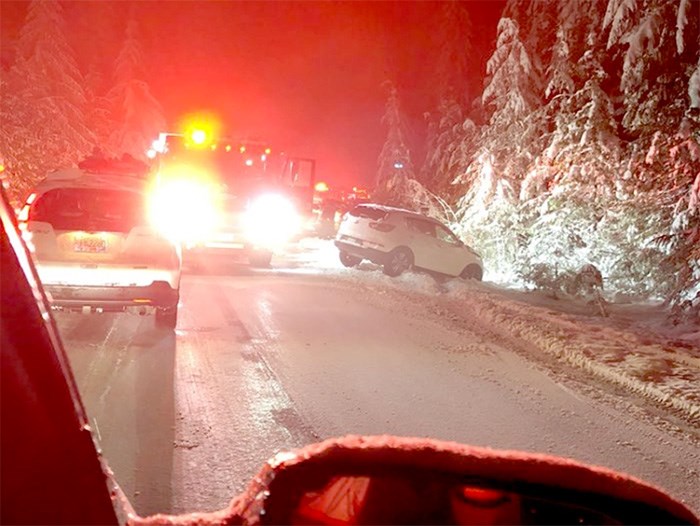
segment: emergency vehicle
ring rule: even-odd
[[[300,235],[304,226],[312,218],[315,160],[290,156],[275,150],[262,141],[233,139],[225,137],[209,138],[206,133],[198,131],[188,134],[162,133],[149,156],[154,158],[159,200],[155,205],[162,228],[169,230],[172,237],[182,244],[184,261],[201,261],[201,256],[216,256],[233,257],[239,253],[254,267],[268,267],[273,254]]]

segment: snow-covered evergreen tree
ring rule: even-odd
[[[59,2],[51,0],[35,0],[29,4],[26,21],[20,32],[15,62],[2,89],[0,97],[0,115],[4,131],[0,138],[0,145],[11,179],[10,191],[15,197],[20,196],[34,183],[52,169],[73,163],[92,148],[93,137],[87,125],[85,116],[86,102],[82,76],[76,64],[73,52],[66,39],[62,9]]]
[[[538,76],[542,77],[547,65],[551,62],[552,55],[557,37],[558,19],[558,12],[563,1],[551,2],[549,9],[543,9],[540,0],[510,0],[505,8],[503,17],[513,19],[518,26],[520,38],[532,62],[532,68],[536,71]]]
[[[436,48],[434,82],[437,100],[433,102],[439,105],[445,101],[454,101],[460,108],[469,109],[476,87],[473,83],[475,64],[472,46],[472,23],[466,4],[457,0],[447,0],[440,5],[437,22],[437,26],[434,32]]]
[[[85,77],[86,82],[87,114],[86,112],[87,125],[93,133],[95,138],[95,142],[103,151],[107,150],[109,145],[111,136],[115,127],[115,123],[112,117],[112,107],[109,99],[105,94],[105,80],[96,67],[92,67]]]
[[[112,117],[112,111],[107,94],[114,85],[113,73],[115,60],[120,51],[125,24],[130,12],[114,2],[67,2],[65,6],[65,17],[72,29],[68,37],[76,52],[76,58],[81,69],[85,74],[85,90],[87,101],[87,125],[95,136],[95,142],[103,151],[108,149],[110,137],[115,127]]]
[[[67,37],[75,52],[78,65],[83,72],[90,72],[100,80],[99,86],[91,86],[99,93],[105,93],[111,85],[114,61],[120,51],[126,21],[131,11],[125,8],[125,3],[119,2],[97,1],[85,1],[83,2],[63,2],[64,17],[71,30]]]
[[[496,49],[487,63],[487,79],[482,98],[483,104],[490,116],[489,124],[485,130],[484,141],[488,146],[494,157],[494,170],[501,177],[506,179],[516,192],[527,171],[527,165],[546,133],[549,125],[542,110],[543,82],[525,46],[520,38],[518,25],[513,19],[503,18],[499,22]]]
[[[561,94],[570,94],[580,87],[585,78],[581,73],[578,62],[595,41],[601,22],[601,7],[602,3],[598,0],[560,0],[557,5],[557,27],[551,55],[545,69],[545,79],[546,83],[545,96],[549,100]]]
[[[491,110],[491,126],[510,125],[513,121],[524,118],[541,106],[542,82],[535,68],[528,52],[520,38],[518,23],[508,18],[501,18],[498,27],[498,37],[495,51],[487,63],[487,73],[489,77],[482,96],[482,101],[485,107]]]
[[[453,184],[455,180],[460,178],[475,152],[478,129],[475,123],[469,118],[463,118],[461,109],[453,99],[443,99],[439,105],[436,117],[429,116],[429,137],[426,157],[421,171],[423,180],[430,189],[445,196],[448,201],[453,202],[455,197],[454,193],[458,188]]]
[[[660,269],[656,273],[656,288],[677,301],[686,301],[698,288],[698,264],[697,240],[698,216],[692,205],[692,188],[700,169],[700,152],[697,115],[693,114],[693,71],[700,59],[698,35],[700,13],[683,1],[645,0],[637,3],[634,9],[620,7],[617,12],[626,14],[616,18],[623,30],[611,31],[607,45],[615,44],[616,38],[623,55],[619,89],[624,96],[622,125],[627,135],[634,138],[629,157],[627,188],[639,203],[653,202],[653,215],[657,220],[654,228],[648,229],[646,244],[664,257],[651,261]],[[649,216],[649,207],[638,206],[629,213]]]
[[[12,92],[8,86],[8,82],[0,76],[0,145],[0,155],[5,168],[2,175],[6,180],[6,186],[10,198],[15,204],[26,196],[34,183],[53,166],[43,153],[45,142],[42,132],[43,128],[34,129],[29,126],[37,120],[31,105],[31,101],[22,97],[21,93]]]
[[[143,159],[152,142],[165,128],[165,121],[160,104],[152,94],[144,76],[143,54],[138,39],[138,24],[132,19],[127,25],[124,43],[115,64],[115,85],[108,95],[112,106],[112,119],[116,124],[116,130],[111,134],[109,149],[116,154],[127,153],[138,159]]]
[[[468,117],[475,87],[470,79],[474,77],[475,63],[471,44],[472,36],[472,24],[465,3],[451,0],[442,4],[439,12],[435,34],[437,39],[437,46],[434,77],[436,89],[436,112],[427,115],[428,121],[428,134],[425,160],[421,170],[421,180],[431,189],[440,193],[449,193],[451,181],[457,177],[473,153],[463,135],[466,129],[475,129],[474,123]]]
[[[490,279],[511,282],[515,281],[523,243],[524,227],[516,196],[512,186],[495,171],[495,157],[485,146],[476,153],[464,176],[469,180],[467,192],[458,203],[456,212],[458,224],[454,227],[464,240],[477,249],[484,259]]]
[[[410,151],[407,145],[403,113],[400,106],[398,91],[394,84],[386,81],[385,86],[388,95],[385,112],[382,121],[387,129],[387,137],[382,149],[378,158],[378,167],[373,194],[374,198],[377,202],[424,212],[431,216],[451,221],[449,215],[451,211],[444,201],[430,192],[416,180]]]
[[[621,40],[630,31],[633,26],[635,13],[637,12],[637,0],[608,0],[607,7],[603,23],[603,29],[608,30],[608,36],[606,46],[608,50]]]
[[[678,78],[685,78],[685,70],[695,62],[696,54],[692,50],[692,45],[686,50],[685,30],[697,28],[697,16],[688,18],[688,10],[683,10],[677,1],[661,0],[638,0],[633,6],[623,3],[614,11],[619,15],[611,19],[608,40],[608,53],[621,55],[620,91],[624,96],[624,103],[622,123],[628,133],[634,137],[677,126],[686,106],[679,95],[685,89],[686,83],[678,83]],[[694,49],[697,53],[697,42]]]
[[[700,195],[700,92],[698,10],[690,8],[687,0],[560,0],[553,11],[551,3],[526,0],[511,0],[500,23],[498,45],[488,65],[489,77],[482,99],[491,114],[490,122],[476,134],[481,152],[472,156],[459,180],[466,188],[457,210],[462,229],[484,255],[493,277],[520,280],[552,289],[574,290],[565,284],[585,268],[601,275],[610,294],[663,297],[700,311]],[[556,12],[555,39],[551,39],[550,13]],[[544,26],[544,35],[536,36],[537,26]]]
[[[378,158],[378,169],[376,177],[374,195],[379,199],[390,204],[399,204],[403,199],[402,193],[407,179],[414,179],[414,170],[409,149],[406,142],[405,120],[402,113],[397,88],[392,82],[386,82],[385,86],[388,96],[382,123],[387,127],[387,137]]]

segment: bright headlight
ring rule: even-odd
[[[294,205],[288,198],[279,194],[267,194],[260,196],[250,203],[245,215],[245,228],[248,239],[255,245],[270,248],[276,248],[288,242],[301,229],[301,218]]]
[[[163,181],[154,188],[150,197],[150,219],[155,228],[165,236],[173,241],[183,243],[195,243],[206,239],[215,227],[218,219],[218,209],[212,189],[206,184],[195,180],[181,179]]]

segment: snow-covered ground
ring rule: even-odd
[[[309,238],[304,240],[284,258],[290,265],[280,265],[276,272],[310,274],[321,274],[329,278],[355,281],[359,284],[388,291],[399,291],[414,301],[419,301],[434,311],[497,336],[513,347],[528,353],[539,353],[549,358],[554,357],[595,376],[649,398],[671,409],[696,425],[700,425],[700,327],[696,324],[673,326],[668,322],[666,313],[660,304],[606,304],[607,318],[601,315],[599,307],[582,301],[555,299],[539,293],[501,287],[488,283],[467,282],[459,279],[439,280],[422,273],[408,273],[396,278],[385,277],[378,266],[365,262],[355,269],[345,269],[340,263],[333,241]]]
[[[274,258],[272,269],[261,270],[227,260],[211,261],[183,275],[178,326],[174,333],[154,327],[152,318],[125,313],[93,315],[57,312],[57,320],[86,409],[111,468],[139,513],[203,511],[221,508],[248,485],[266,459],[278,452],[347,433],[430,437],[489,447],[549,453],[619,470],[656,484],[695,509],[700,509],[698,431],[678,418],[662,418],[652,404],[638,404],[640,397],[628,396],[573,364],[629,387],[640,385],[634,367],[645,367],[663,348],[652,331],[645,342],[624,316],[603,320],[588,311],[588,306],[547,300],[541,297],[484,284],[435,279],[413,272],[391,280],[374,265],[364,264],[358,269],[344,269],[337,264],[337,252],[329,241],[307,240],[292,253]],[[667,369],[664,375],[643,382],[669,398],[685,416],[692,404],[690,377],[674,385]],[[648,355],[628,351],[643,344]]]

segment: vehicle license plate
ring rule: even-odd
[[[107,251],[107,244],[105,239],[95,236],[90,236],[88,237],[83,237],[79,238],[74,241],[74,251],[84,253],[101,253]]]

